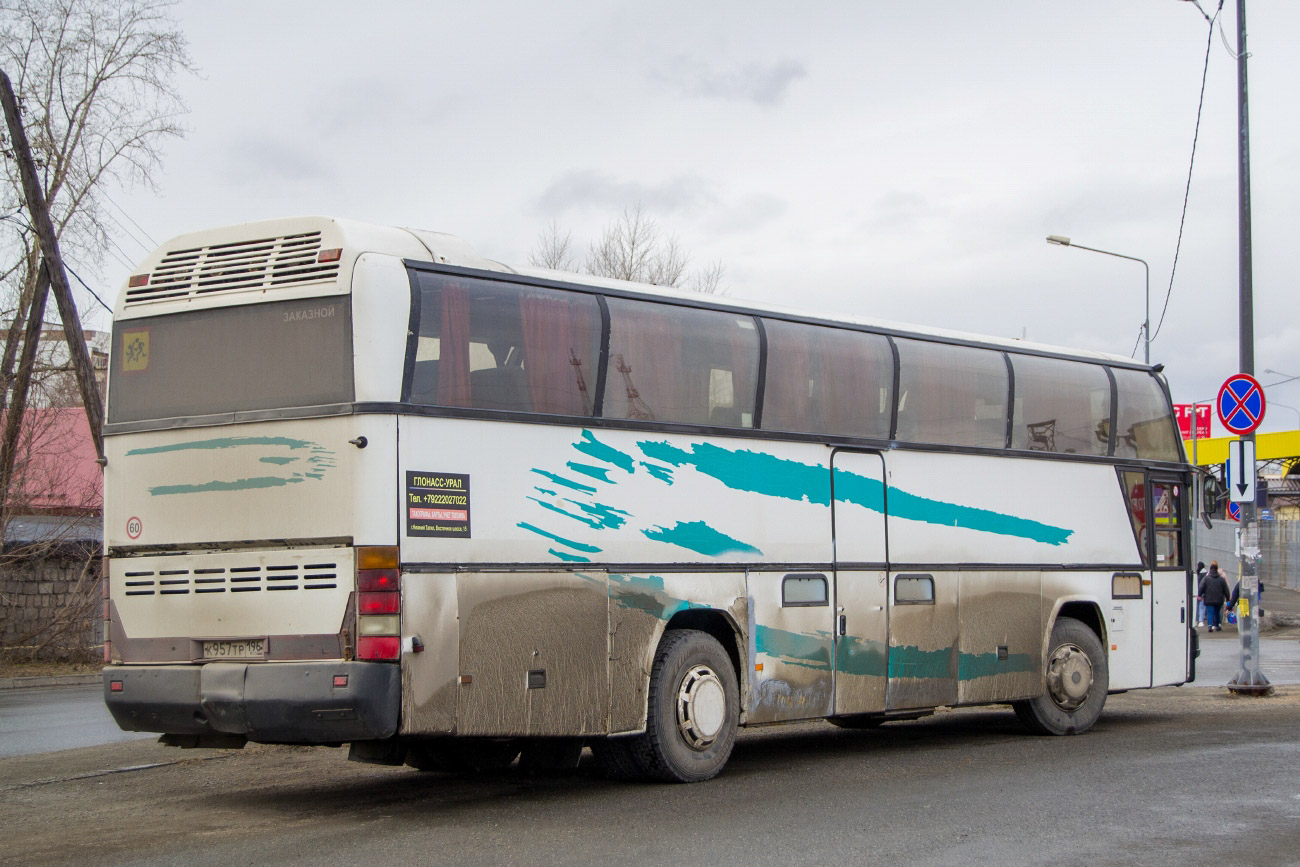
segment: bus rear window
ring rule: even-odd
[[[119,321],[114,325],[107,421],[114,423],[342,403],[354,400],[349,298],[337,297],[308,299],[217,308],[155,317]]]

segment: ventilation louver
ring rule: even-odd
[[[321,245],[321,232],[310,232],[283,236],[169,251],[150,275],[148,284],[127,289],[125,306],[223,293],[269,289],[336,280],[340,262],[317,263]]]

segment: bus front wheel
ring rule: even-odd
[[[739,689],[730,658],[718,641],[708,634],[693,630],[672,630],[666,633],[656,653],[650,680],[646,732],[633,737],[610,739],[592,747],[608,774],[616,778],[638,778],[672,782],[698,782],[716,777],[727,761],[735,742],[739,712]]]
[[[1012,703],[1018,718],[1032,733],[1051,735],[1071,735],[1087,732],[1099,718],[1105,703],[1108,690],[1107,656],[1100,640],[1092,630],[1079,620],[1065,616],[1058,618],[1053,628],[1046,667],[1046,689],[1044,694],[1032,699]]]

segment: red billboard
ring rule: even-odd
[[[1208,439],[1211,435],[1211,420],[1212,406],[1208,403],[1199,403],[1195,404],[1173,404],[1181,436],[1185,440],[1192,439],[1191,420],[1194,407],[1196,420],[1196,439]]]

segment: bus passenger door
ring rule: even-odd
[[[1142,688],[1151,686],[1153,651],[1152,635],[1154,622],[1153,611],[1152,528],[1153,507],[1149,482],[1144,471],[1136,469],[1121,469],[1120,476],[1123,493],[1127,501],[1140,565],[1135,571],[1127,569],[1113,573],[1106,603],[1106,626],[1110,657],[1110,685],[1112,689]]]
[[[836,715],[885,711],[888,664],[887,572],[888,568],[885,529],[885,464],[881,454],[837,450],[832,456],[832,500],[835,561],[834,580],[834,711]]]
[[[1194,613],[1188,590],[1190,572],[1185,541],[1187,518],[1185,487],[1177,479],[1154,477],[1150,484],[1154,524],[1154,554],[1150,584],[1152,606],[1151,685],[1158,686],[1181,683],[1186,680],[1190,639],[1188,620]]]

